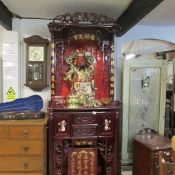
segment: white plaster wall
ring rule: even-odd
[[[2,101],[2,27],[0,24],[0,104]]]
[[[121,101],[122,83],[121,79],[122,81],[123,62],[123,58],[121,50],[123,44],[124,44],[130,41],[144,39],[157,39],[164,40],[170,42],[175,43],[175,26],[151,26],[141,25],[137,25],[133,27],[126,33],[121,37],[116,37],[115,47],[116,55],[116,64],[117,62],[116,68],[119,70],[116,70],[116,99]]]
[[[37,94],[41,96],[43,100],[44,104],[42,111],[47,111],[48,103],[50,99],[50,86],[46,88],[39,92],[34,91],[24,85],[26,82],[26,66],[25,68],[26,62],[26,46],[24,42],[23,43],[23,39],[32,35],[38,35],[42,37],[50,40],[50,34],[47,25],[50,21],[49,20],[29,19],[22,19],[14,18],[13,21],[13,29],[14,31],[18,31],[19,35],[19,42],[20,50],[19,48],[20,62],[20,96],[22,97],[26,97]],[[48,54],[47,58],[48,63],[47,70],[47,79],[48,85],[50,82],[50,57],[49,46],[48,48]]]
[[[129,30],[126,34],[121,37],[122,39],[122,43],[125,43],[129,41],[143,39],[158,39],[168,41],[174,43],[175,43],[175,26],[149,26],[141,25],[137,25],[135,26]]]
[[[3,100],[3,92],[2,94],[3,90],[2,92],[3,86],[3,84],[2,77],[3,79],[2,74],[3,76],[2,71],[2,37],[3,31],[6,29],[4,27],[0,25],[0,104]]]

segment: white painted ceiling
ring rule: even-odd
[[[7,7],[9,10],[15,14],[25,18],[41,18],[52,19],[58,15],[60,15],[64,14],[68,12],[72,13],[75,12],[92,12],[98,14],[103,14],[113,18],[116,19],[121,15],[124,10],[128,7],[132,0],[1,0]],[[165,0],[161,3],[139,22],[139,24],[150,25],[158,25],[162,26],[169,25],[175,25],[175,0]]]
[[[165,0],[161,3],[147,15],[138,23],[140,24],[152,25],[163,26],[175,26],[175,0]]]
[[[120,16],[124,10],[128,7],[132,0],[2,0],[2,1],[7,7],[10,11],[22,17],[29,18],[41,18],[52,19],[58,15],[62,15],[69,12],[71,13],[76,12],[87,12],[99,14],[103,14],[116,19],[116,18]]]

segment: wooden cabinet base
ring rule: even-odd
[[[49,175],[77,175],[81,174],[94,175],[119,175],[120,173],[119,162],[120,164],[119,155],[119,124],[120,106],[116,106],[112,108],[94,109],[78,109],[74,110],[68,109],[50,109],[49,120]]]

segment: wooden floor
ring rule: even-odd
[[[124,171],[120,174],[125,175],[132,175],[132,171]]]

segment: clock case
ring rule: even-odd
[[[47,48],[49,44],[49,40],[47,39],[45,39],[37,35],[33,35],[33,36],[26,38],[24,38],[24,42],[26,43],[26,81],[25,86],[26,86],[30,88],[35,91],[40,91],[46,87],[48,87],[47,80]],[[29,48],[32,47],[43,47],[44,53],[43,52],[44,56],[43,61],[33,61],[35,60],[30,61],[29,58],[30,57],[29,52]],[[38,78],[35,78],[35,74],[38,74]]]

